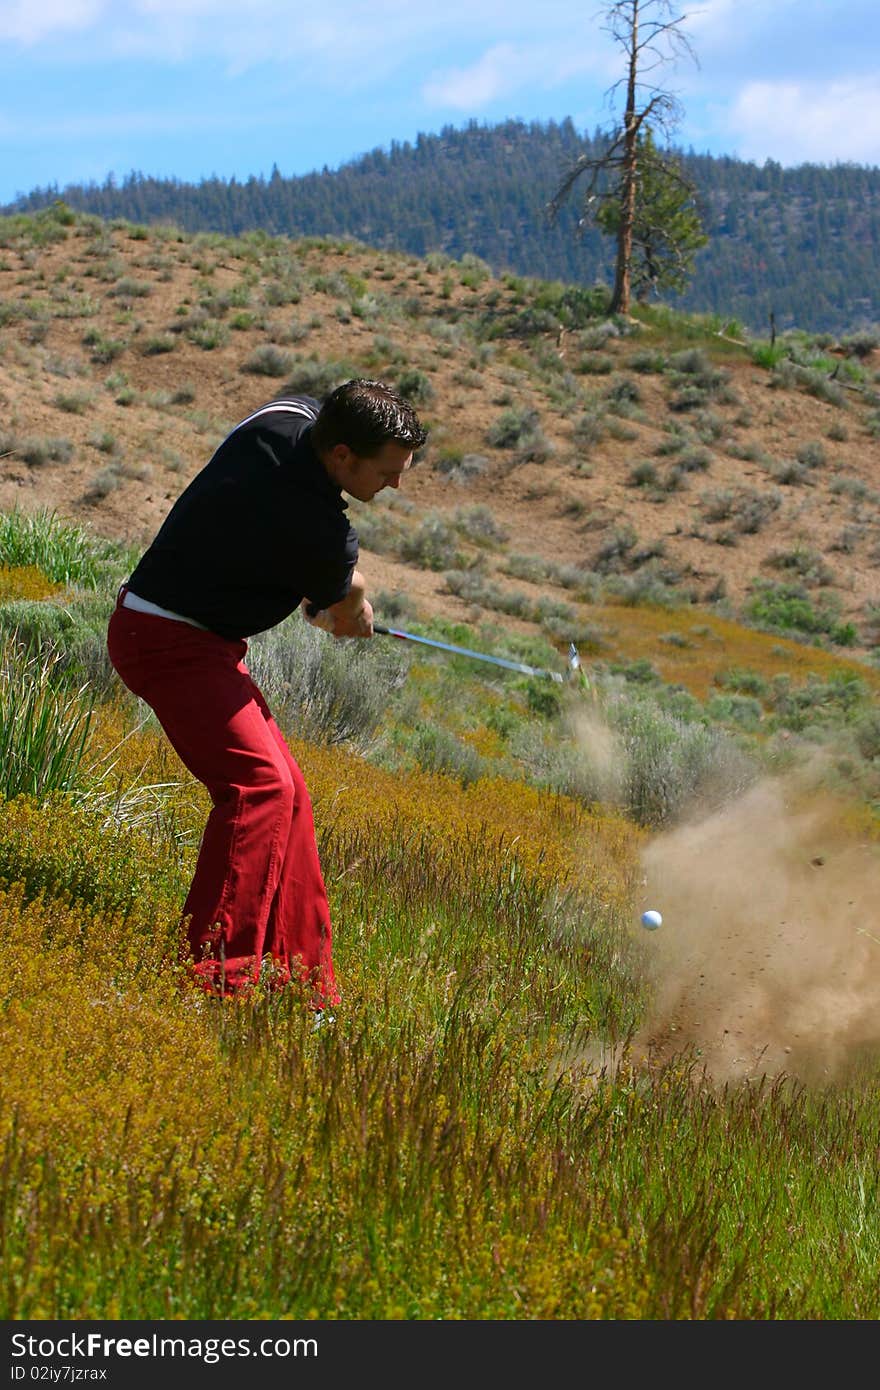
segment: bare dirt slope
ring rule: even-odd
[[[649,571],[706,603],[724,597],[736,613],[756,578],[805,583],[818,599],[833,598],[870,645],[880,538],[880,441],[876,424],[876,352],[860,361],[860,381],[829,368],[785,379],[752,362],[748,348],[708,334],[694,340],[646,321],[566,331],[530,312],[530,285],[488,278],[458,263],[426,261],[339,244],[193,238],[82,219],[70,225],[43,223],[39,235],[17,220],[0,229],[0,509],[48,507],[105,535],[140,546],[148,541],[176,496],[233,423],[316,364],[396,382],[412,372],[431,440],[402,493],[394,525],[413,532],[430,517],[488,508],[494,533],[477,546],[464,541],[465,565],[477,564],[487,581],[539,594],[553,589],[551,576],[532,589],[503,571],[512,554],[632,578]],[[399,548],[380,541],[364,548],[364,566],[375,589],[408,594],[418,612],[474,617],[474,603],[450,595],[441,558],[436,569],[400,560]],[[533,436],[493,447],[487,433],[509,414],[532,415]],[[245,370],[254,353],[272,348],[292,370],[274,377]],[[694,347],[703,357],[703,369],[679,370]]]

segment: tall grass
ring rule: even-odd
[[[54,678],[60,657],[31,652],[15,638],[7,639],[0,646],[0,793],[7,801],[22,794],[42,799],[55,790],[70,790],[78,784],[94,708],[94,699],[87,686],[74,691],[66,690]]]
[[[64,522],[52,511],[45,509],[30,513],[14,509],[9,512],[0,512],[0,566],[11,568],[36,566],[54,583],[79,585],[93,589],[110,581],[114,574],[118,584],[127,572],[124,547],[89,534],[87,529]]]

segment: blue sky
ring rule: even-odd
[[[621,54],[603,28],[606,6],[578,0],[369,0],[319,0],[310,7],[285,0],[0,0],[0,203],[37,187],[120,178],[133,171],[185,180],[268,174],[275,163],[286,176],[339,165],[369,150],[475,120],[487,124],[509,118],[544,122],[569,117],[587,133],[611,120],[607,91],[621,74]],[[683,108],[674,141],[682,147],[755,161],[880,164],[880,30],[876,0],[704,0],[677,8],[698,62],[684,57],[658,74]]]

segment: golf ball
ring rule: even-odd
[[[661,912],[654,910],[646,910],[641,917],[641,922],[644,928],[648,930],[655,930],[660,927],[662,920]]]

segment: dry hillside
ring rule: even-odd
[[[407,388],[430,430],[429,444],[400,494],[353,512],[362,525],[363,565],[375,591],[407,595],[409,613],[472,620],[497,608],[510,621],[531,621],[556,600],[581,639],[603,642],[589,574],[619,596],[669,589],[737,618],[758,580],[796,587],[810,603],[856,625],[855,654],[869,652],[878,640],[877,560],[880,555],[880,419],[876,384],[880,355],[867,342],[858,356],[794,339],[775,368],[755,363],[752,345],[711,331],[709,325],[646,309],[628,323],[586,322],[565,326],[547,287],[510,277],[492,278],[477,260],[417,259],[344,243],[194,236],[55,213],[0,222],[0,510],[49,508],[104,535],[140,545],[148,540],[181,489],[234,422],[292,383],[318,395],[348,375],[373,375]]]

